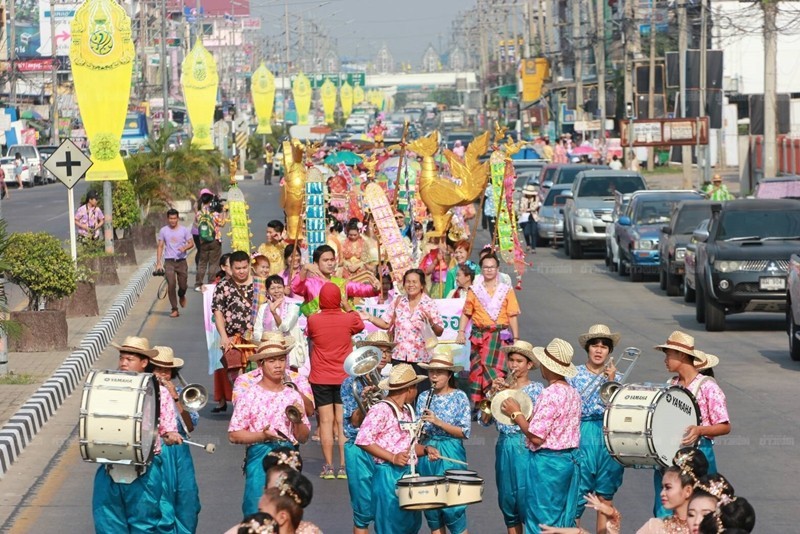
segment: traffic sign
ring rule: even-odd
[[[66,139],[44,163],[43,166],[70,189],[81,179],[93,164],[90,158],[85,155],[72,140]]]

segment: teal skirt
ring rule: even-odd
[[[245,475],[245,483],[242,510],[243,516],[247,516],[258,512],[258,503],[264,492],[266,481],[266,475],[262,463],[265,456],[274,449],[284,447],[293,448],[293,445],[287,441],[271,441],[266,443],[261,443],[248,446],[246,454]]]
[[[580,454],[578,449],[557,450],[541,449],[536,452],[531,452],[527,479],[528,499],[524,522],[526,534],[540,534],[540,524],[557,527],[574,527],[577,509],[578,489],[580,478]]]
[[[375,519],[375,502],[373,498],[373,479],[375,471],[375,464],[371,455],[356,445],[353,440],[349,440],[344,444],[345,463],[347,475],[347,481],[353,513],[353,521],[356,528],[366,529]]]
[[[523,524],[526,504],[527,486],[527,475],[530,456],[529,451],[525,446],[525,438],[522,433],[506,434],[500,432],[496,447],[495,472],[499,506],[506,526],[511,527]]]
[[[466,505],[424,511],[427,524],[432,531],[445,527],[453,534],[459,534],[467,530]],[[463,439],[452,437],[436,437],[427,438],[425,444],[436,448],[442,456],[466,462],[466,453],[464,448]],[[418,467],[420,476],[444,476],[446,469],[464,469],[463,465],[443,460],[431,461],[426,457],[420,457]]]
[[[396,490],[396,483],[404,475],[409,473],[408,466],[399,467],[387,463],[375,464],[375,472],[373,480],[373,493],[376,506],[375,513],[375,534],[416,534],[420,531],[422,524],[422,514],[418,511],[407,511],[400,508]]]
[[[164,533],[174,533],[174,524],[169,525],[162,523],[160,506],[163,490],[161,467],[162,460],[161,455],[156,455],[144,474],[129,484],[117,483],[113,481],[104,465],[99,466],[95,476],[92,503],[92,511],[96,534],[119,533],[144,534]]]
[[[580,481],[577,514],[578,519],[583,515],[587,502],[585,498],[586,493],[592,492],[605,499],[612,500],[622,483],[624,467],[612,458],[605,445],[602,417],[592,419],[582,420],[580,428],[581,477]]]
[[[654,517],[659,518],[664,518],[672,516],[672,511],[668,510],[661,505],[660,495],[662,488],[662,474],[660,469],[654,470],[654,505],[653,509]],[[707,475],[717,474],[717,469],[715,455],[713,448],[713,441],[707,438],[703,437],[699,440],[697,448],[706,456],[709,467]]]
[[[166,445],[162,443],[161,455],[162,459],[162,481],[164,490],[161,501],[162,523],[174,524],[176,534],[192,534],[196,532],[201,507],[192,456],[188,445],[184,444],[176,445]]]

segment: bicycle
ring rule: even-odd
[[[156,270],[153,272],[153,276],[158,276],[163,277],[162,281],[159,286],[157,292],[157,296],[160,301],[166,298],[168,291],[168,282],[165,276],[165,272],[162,268],[162,270]]]

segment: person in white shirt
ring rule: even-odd
[[[619,160],[618,156],[614,155],[613,154],[612,159],[609,163],[609,167],[613,170],[622,170],[623,166],[622,162]]]

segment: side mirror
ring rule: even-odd
[[[632,223],[630,217],[626,216],[620,216],[618,220],[618,223],[622,226],[631,226]]]
[[[668,226],[664,226],[661,228],[661,232],[666,235],[671,235],[671,228]]]
[[[708,240],[709,236],[709,232],[706,230],[699,230],[699,229],[694,231],[692,235],[694,240],[698,242],[705,242]]]
[[[565,190],[561,195],[567,198],[573,198],[573,191],[571,190]]]

